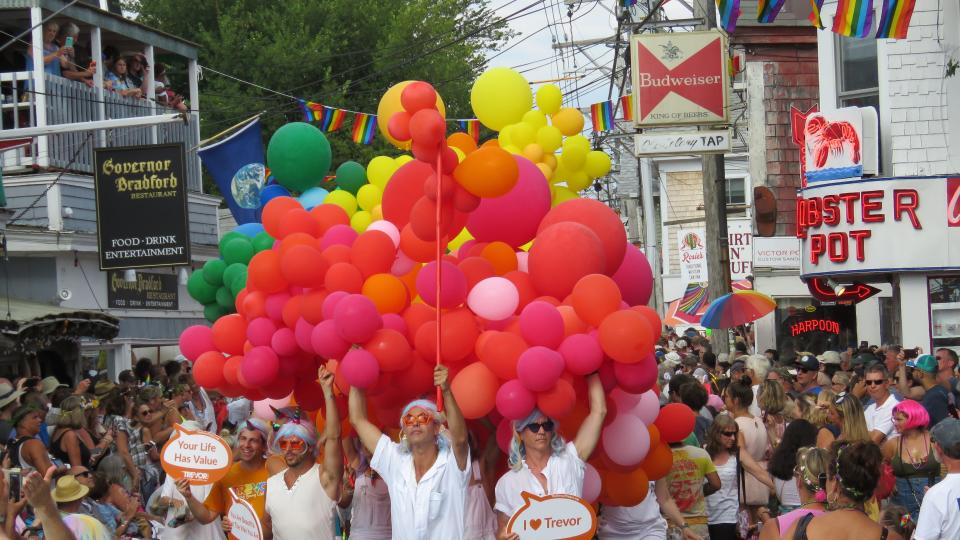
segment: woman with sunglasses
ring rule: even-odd
[[[558,423],[535,408],[526,418],[513,421],[514,432],[511,442],[508,463],[510,469],[498,481],[495,489],[496,499],[495,509],[499,525],[498,538],[502,540],[515,540],[519,537],[515,533],[508,535],[506,531],[509,520],[524,503],[520,493],[527,491],[539,496],[553,494],[582,495],[586,461],[590,456],[598,443],[606,412],[606,403],[603,387],[598,374],[593,374],[587,377],[589,413],[582,423],[573,441],[565,442],[558,432]]]
[[[850,393],[842,393],[837,395],[836,399],[828,405],[827,421],[839,430],[839,436],[834,437],[833,432],[825,433],[823,429],[818,433],[817,446],[828,450],[835,441],[839,441],[851,443],[871,440],[867,429],[864,410],[860,401],[856,396]]]
[[[745,376],[733,381],[726,389],[724,394],[726,407],[733,417],[739,429],[737,437],[737,447],[741,449],[755,461],[765,468],[767,464],[764,460],[770,446],[766,427],[761,419],[756,417],[749,412],[749,408],[754,398],[750,377]],[[749,507],[753,518],[757,518],[760,507],[767,505],[770,497],[769,489],[754,474],[747,474],[745,478],[745,490],[741,495],[744,503]]]
[[[108,433],[100,442],[95,444],[91,435],[87,429],[87,409],[93,407],[83,396],[70,396],[61,403],[61,413],[58,419],[56,428],[51,436],[51,455],[65,464],[72,467],[78,466],[91,467],[91,457],[94,452],[100,453],[112,443],[112,439]]]
[[[133,405],[132,400],[117,392],[111,392],[104,400],[106,413],[105,424],[115,435],[111,455],[103,460],[103,466],[116,477],[121,479],[131,488],[148,497],[159,483],[161,476],[161,470],[158,464],[160,458],[158,449],[146,424],[152,414],[147,404]],[[122,472],[126,470],[126,478],[119,476]]]
[[[435,403],[424,398],[407,403],[400,415],[401,443],[395,443],[367,418],[365,393],[356,387],[351,388],[349,396],[350,421],[364,446],[372,453],[371,467],[382,477],[388,488],[391,504],[391,523],[393,538],[400,540],[459,540],[463,536],[466,493],[471,474],[467,426],[450,388],[447,368],[439,364],[434,370],[434,384],[441,389],[447,425],[444,430],[443,419]]]
[[[792,474],[801,503],[798,508],[765,522],[760,532],[759,540],[780,540],[782,531],[788,530],[794,522],[808,514],[816,516],[825,513],[827,472],[830,455],[826,450],[814,447],[803,447],[796,452],[795,464]]]
[[[899,435],[887,440],[881,448],[884,458],[890,463],[897,487],[890,498],[890,503],[905,507],[915,523],[918,519],[920,506],[928,487],[935,485],[940,479],[941,466],[935,455],[928,426],[930,420],[927,410],[916,401],[908,399],[898,403],[893,409],[893,419],[895,430]]]

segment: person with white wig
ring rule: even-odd
[[[391,503],[391,527],[394,540],[459,540],[463,538],[466,491],[471,476],[470,455],[466,422],[450,389],[447,367],[438,364],[434,371],[434,384],[441,388],[447,427],[443,426],[444,419],[434,402],[424,399],[413,400],[403,408],[400,418],[401,442],[396,444],[368,419],[364,392],[355,387],[351,388],[349,398],[350,421],[365,448],[372,453],[371,467],[381,476],[387,486]]]
[[[521,493],[525,491],[540,496],[559,494],[582,496],[585,471],[585,462],[598,444],[606,412],[606,406],[604,390],[598,374],[593,374],[587,377],[589,413],[582,423],[573,442],[565,442],[558,432],[558,422],[546,416],[536,408],[525,418],[513,422],[514,430],[508,460],[510,468],[498,481],[495,489],[496,499],[495,509],[499,523],[498,540],[516,540],[520,537],[515,533],[507,535],[507,526],[510,519],[524,503]]]

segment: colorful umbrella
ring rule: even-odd
[[[700,324],[705,327],[717,329],[722,328],[731,328],[751,322],[773,311],[777,304],[770,296],[751,290],[741,290],[721,296],[711,303],[701,318]]]
[[[706,283],[689,283],[682,297],[669,303],[663,321],[666,325],[674,327],[700,323],[701,317],[706,311],[708,304],[707,300]],[[731,281],[732,290],[748,290],[752,288],[752,283],[748,280]]]

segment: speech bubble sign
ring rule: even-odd
[[[206,432],[188,430],[177,424],[171,437],[161,450],[161,462],[163,470],[175,479],[186,478],[190,484],[201,485],[214,483],[226,475],[233,462],[231,449],[223,439],[216,435]]]
[[[232,501],[227,516],[231,523],[231,529],[229,534],[230,540],[262,540],[263,536],[262,526],[260,520],[251,504],[245,500],[238,497],[232,487],[229,491]]]
[[[581,498],[569,495],[548,495],[543,498],[528,492],[521,492],[524,503],[511,518],[507,527],[507,534],[516,533],[521,540],[588,540],[592,538],[597,528],[597,517],[594,508]]]

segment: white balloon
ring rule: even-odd
[[[498,321],[506,319],[513,315],[519,304],[519,293],[515,286],[510,280],[500,277],[490,277],[478,282],[469,293],[467,299],[467,305],[474,313],[482,318],[492,321]]]
[[[386,220],[379,220],[373,222],[367,227],[366,231],[375,230],[383,232],[389,236],[397,249],[399,247],[400,237],[400,232],[394,224]]]

